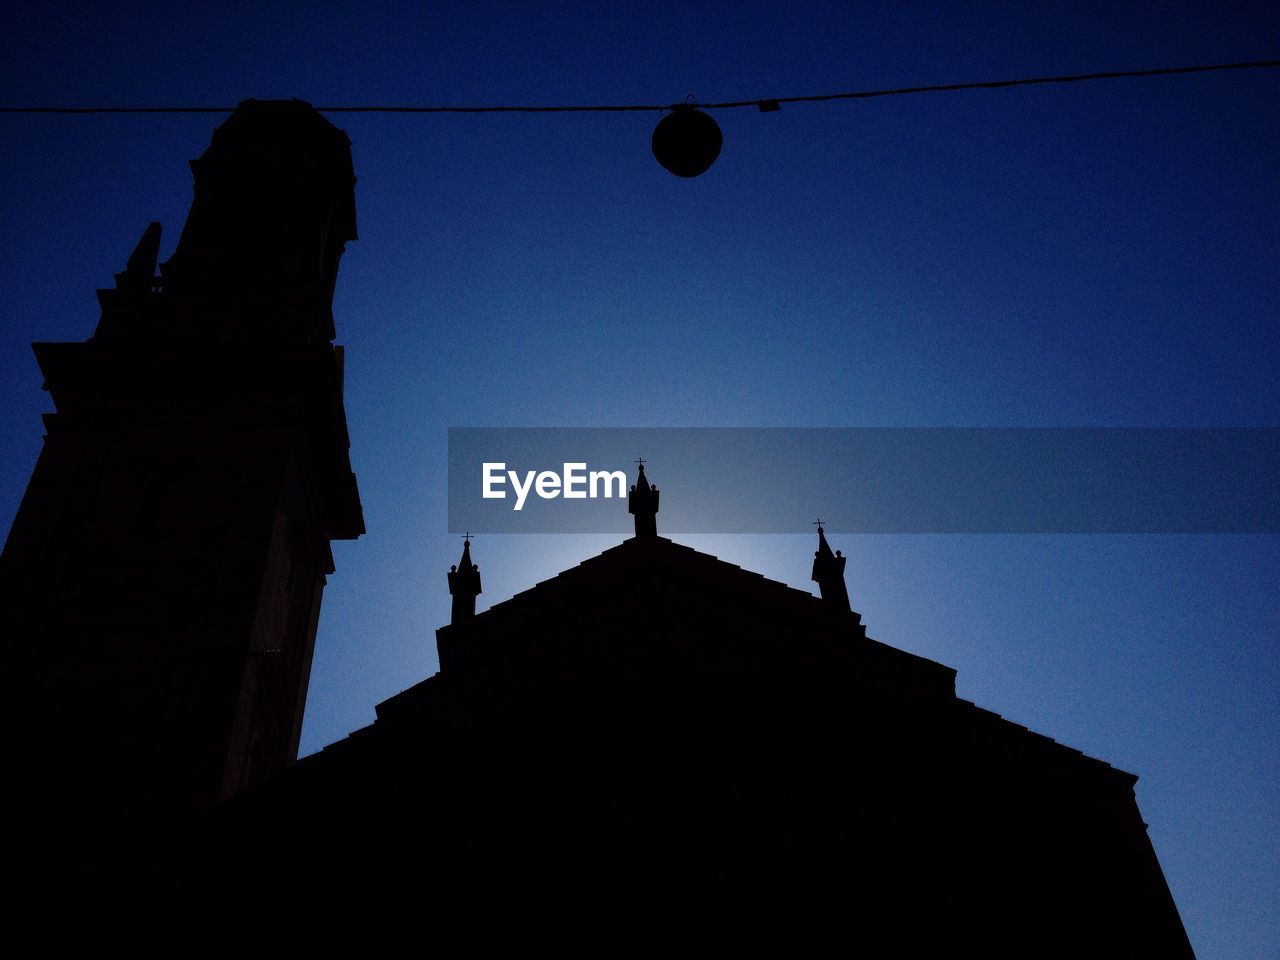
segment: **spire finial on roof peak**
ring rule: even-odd
[[[452,599],[451,623],[456,624],[475,617],[475,599],[482,591],[480,574],[477,566],[472,562],[469,542],[472,536],[468,531],[464,536],[464,546],[460,562],[447,573],[449,589]]]
[[[645,460],[641,457],[636,460],[638,467],[637,481],[631,488],[628,499],[628,512],[634,516],[635,530],[635,537],[656,537],[656,515],[659,509],[659,492],[656,487],[650,484],[645,476],[644,467]]]
[[[851,607],[844,578],[844,571],[847,558],[838,551],[833,553],[825,537],[822,522],[819,518],[813,524],[817,526],[818,544],[812,570],[811,579],[818,582],[822,599],[844,612],[851,612]]]

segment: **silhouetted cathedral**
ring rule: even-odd
[[[219,954],[266,948],[453,956],[1191,957],[1190,949],[1133,796],[1134,777],[955,697],[954,670],[871,639],[849,603],[843,560],[820,527],[812,571],[818,598],[658,536],[658,493],[640,468],[628,501],[636,536],[478,614],[480,576],[468,541],[447,580],[453,621],[436,632],[441,672],[379,705],[374,724],[293,763],[330,542],[364,531],[343,418],[341,364],[329,308],[342,244],[356,236],[347,138],[302,102],[246,102],[219,130],[195,168],[196,198],[176,253],[155,277],[159,228],[149,228],[113,290],[103,291],[99,330],[88,343],[35,345],[55,404],[46,445],[2,557],[7,897],[60,946]]]

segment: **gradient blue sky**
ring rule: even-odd
[[[347,411],[369,534],[335,549],[337,568],[326,593],[303,740],[309,752],[372,720],[374,704],[436,670],[433,630],[449,617],[444,573],[461,546],[445,529],[445,430],[450,426],[1277,426],[1279,405],[1280,70],[877,100],[718,113],[726,147],[710,173],[690,182],[667,175],[648,154],[654,115],[333,117],[353,139],[361,240],[348,247],[334,303],[340,342],[347,344]],[[299,97],[317,103],[568,103],[743,99],[892,86],[1278,57],[1280,10],[1275,4],[954,3],[468,4],[255,5],[39,4],[8,10],[0,35],[0,103],[21,104],[232,104],[244,98]],[[839,536],[852,598],[876,638],[957,667],[960,695],[1136,774],[1142,811],[1193,943],[1201,957],[1280,957],[1280,663],[1277,608],[1280,538],[1261,536]],[[86,339],[96,322],[95,288],[109,285],[150,219],[164,222],[163,257],[173,251],[191,195],[186,161],[205,150],[217,116],[15,117],[0,117],[0,445],[0,525],[7,531],[41,444],[40,413],[51,408],[28,342]],[[490,604],[611,545],[611,537],[494,536],[474,544]],[[807,590],[812,537],[721,536],[685,542]]]

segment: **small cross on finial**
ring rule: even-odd
[[[474,536],[467,531],[464,535],[464,542],[468,541]]]
[[[823,522],[820,518],[814,521],[812,524],[818,526],[821,531],[822,526]]]
[[[645,458],[641,457],[640,457],[635,460],[636,464],[641,464],[641,465],[646,462],[647,462]]]

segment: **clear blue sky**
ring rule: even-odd
[[[374,704],[436,670],[433,630],[449,617],[445,572],[461,546],[445,529],[445,430],[450,426],[1220,426],[1280,424],[1280,70],[963,93],[719,114],[725,150],[707,176],[681,182],[649,156],[653,115],[427,117],[335,116],[354,141],[360,238],[345,254],[335,304],[339,341],[347,345],[347,411],[369,534],[335,549],[337,567],[326,593],[303,741],[309,752],[372,720]],[[9,10],[0,38],[3,104],[232,104],[244,98],[299,97],[317,103],[568,103],[743,99],[905,85],[1280,57],[1280,9],[1274,4],[1071,3],[508,4],[224,5],[39,4]],[[876,638],[957,667],[960,695],[1141,776],[1137,797],[1194,946],[1202,958],[1276,956],[1280,937],[1280,538],[1257,536],[844,537],[850,595]],[[39,450],[44,396],[29,341],[86,339],[97,321],[94,289],[110,285],[149,220],[164,221],[163,257],[175,245],[191,195],[187,160],[202,153],[219,118],[209,116],[0,117],[0,444],[0,527],[7,530]],[[482,608],[609,546],[610,538],[481,538]],[[808,590],[810,537],[690,537],[690,544]]]

